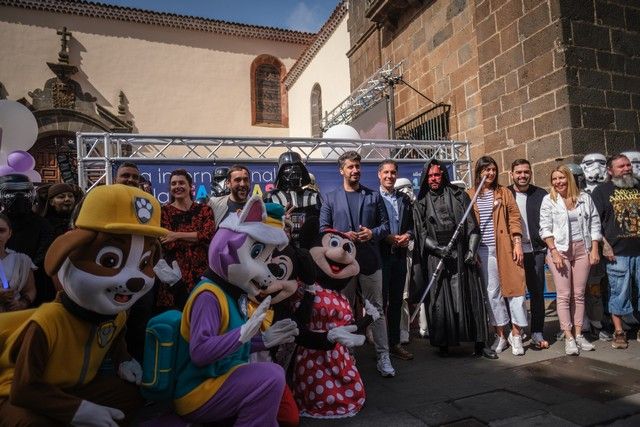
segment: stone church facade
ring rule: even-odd
[[[396,127],[402,129],[435,108],[434,103],[448,108],[447,138],[471,141],[473,160],[485,153],[495,157],[502,171],[507,171],[515,158],[529,158],[534,165],[534,176],[544,177],[544,187],[550,170],[560,161],[571,162],[590,152],[612,153],[640,148],[640,2],[628,0],[350,0],[348,25],[351,47],[348,53],[352,88],[356,87],[387,60],[394,64],[403,62],[403,81],[395,87],[395,109]]]
[[[316,34],[156,12],[77,0],[0,0],[0,99],[18,100],[32,110],[39,126],[38,139],[31,149],[44,182],[71,181],[76,156],[74,146],[75,132],[125,132],[161,135],[199,135],[280,137],[289,136],[289,110],[287,89],[283,79],[316,38]]]

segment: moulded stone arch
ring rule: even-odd
[[[104,122],[92,116],[73,110],[59,108],[33,111],[38,125],[38,136],[36,142],[28,151],[36,160],[35,170],[40,173],[43,183],[53,183],[63,181],[72,182],[72,179],[63,179],[60,172],[59,161],[66,159],[71,165],[73,169],[77,174],[77,150],[75,144],[76,132],[113,132],[113,123]]]
[[[252,125],[263,126],[288,127],[288,105],[287,92],[284,83],[284,79],[286,75],[286,68],[282,62],[277,58],[271,55],[263,54],[255,58],[251,65],[250,73],[251,85],[251,97]]]

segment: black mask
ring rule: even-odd
[[[4,191],[0,191],[0,205],[2,203],[3,211],[11,215],[25,214],[26,213],[31,212],[33,205],[33,192],[6,190]]]
[[[283,167],[281,176],[282,178],[280,184],[281,190],[299,190],[302,186],[303,172],[301,166],[297,164],[287,165],[288,166]]]

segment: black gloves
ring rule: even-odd
[[[450,255],[446,250],[446,246],[439,245],[436,241],[428,237],[425,240],[425,247],[431,252],[438,257],[443,258],[449,257]]]
[[[467,264],[472,265],[475,263],[478,247],[481,241],[481,237],[480,234],[472,234],[469,238],[469,249],[465,255],[464,262]]]

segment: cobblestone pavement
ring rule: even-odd
[[[470,357],[474,346],[470,345],[450,349],[450,357],[443,358],[425,339],[414,338],[407,348],[416,355],[413,361],[392,360],[398,374],[393,378],[382,378],[376,371],[374,346],[367,344],[356,351],[357,363],[365,383],[367,399],[364,409],[355,417],[335,420],[314,420],[303,417],[302,426],[359,426],[376,427],[441,425],[452,426],[576,426],[599,425],[640,426],[640,342],[636,342],[636,333],[629,332],[629,348],[625,350],[613,350],[609,342],[595,341],[595,350],[571,357],[564,354],[564,342],[552,340],[551,349],[539,351],[526,348],[525,356],[513,356],[509,348],[496,360]],[[557,319],[551,318],[547,320],[545,337],[552,338],[557,330]]]

